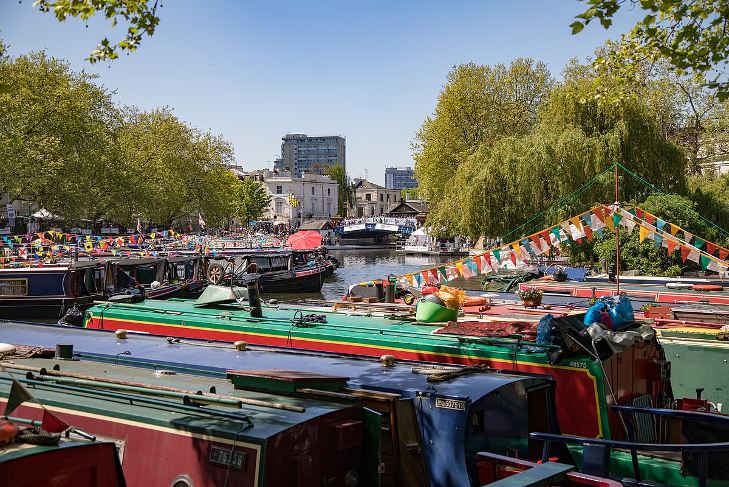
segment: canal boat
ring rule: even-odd
[[[81,485],[92,487],[123,487],[127,485],[120,467],[116,446],[113,442],[95,441],[62,438],[56,445],[42,445],[14,442],[4,445],[0,452],[0,487],[29,487],[34,486],[77,487]]]
[[[244,274],[254,272],[259,275],[259,292],[266,294],[271,293],[316,293],[320,292],[325,279],[333,274],[337,264],[330,259],[322,257],[314,251],[302,251],[280,250],[275,252],[267,251],[224,252],[212,257],[208,257],[206,264],[206,274],[209,281],[215,284],[230,284],[232,278],[235,283]]]
[[[346,306],[339,309],[288,305],[257,305],[249,301],[244,309],[238,302],[215,301],[198,304],[191,301],[174,300],[162,302],[148,301],[134,304],[106,303],[95,306],[86,313],[85,328],[108,330],[122,329],[157,335],[233,342],[242,340],[252,344],[370,357],[390,354],[401,360],[467,365],[484,365],[492,368],[551,375],[557,380],[561,392],[557,396],[557,413],[564,433],[599,438],[619,434],[620,423],[609,411],[609,404],[625,402],[640,396],[649,396],[653,405],[662,405],[671,394],[667,360],[648,327],[644,338],[620,353],[598,353],[591,338],[580,333],[584,313],[553,318],[553,334],[561,336],[561,344],[534,345],[535,329],[541,316],[513,314],[500,317],[471,315],[457,322],[443,323],[421,323],[403,310],[383,308],[378,316],[364,308],[355,311]],[[507,324],[497,335],[492,334],[494,323]],[[521,323],[520,328],[508,327],[508,323]]]
[[[16,263],[0,265],[0,319],[58,319],[68,309],[75,305],[84,308],[89,307],[94,301],[106,299],[110,279],[108,262],[97,260],[84,260],[53,263]]]
[[[194,253],[190,254],[180,253],[180,254],[153,257],[127,258],[119,257],[110,259],[114,266],[133,278],[136,283],[143,287],[146,297],[153,299],[186,298],[193,298],[199,296],[205,286],[202,278],[202,260],[200,254]]]
[[[559,433],[554,406],[555,379],[540,375],[458,367],[416,367],[406,362],[348,358],[266,347],[239,346],[96,330],[65,329],[57,326],[5,322],[2,339],[15,343],[51,347],[60,340],[73,345],[72,361],[55,358],[14,360],[7,369],[26,376],[21,380],[55,414],[68,423],[123,447],[122,464],[129,485],[170,485],[197,486],[238,485],[313,485],[325,478],[330,486],[368,485],[427,486],[477,485],[476,453],[482,450],[533,458],[541,453],[542,443],[528,439],[528,431],[543,430]],[[16,413],[29,421],[40,416],[34,404],[25,403]],[[8,381],[0,380],[0,403],[8,394]]]

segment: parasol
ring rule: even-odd
[[[289,236],[286,244],[293,249],[302,250],[312,249],[320,245],[323,237],[315,231],[300,231]]]

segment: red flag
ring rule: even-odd
[[[55,433],[59,433],[65,431],[70,426],[60,419],[48,410],[44,408],[43,416],[42,421],[41,428],[48,432]]]
[[[652,215],[646,214],[644,220],[648,223],[652,225],[654,225],[656,221],[656,217]]]
[[[706,242],[707,250],[706,250],[708,254],[713,255],[717,248],[717,246],[709,242]]]
[[[33,399],[33,397],[17,379],[13,378],[10,392],[8,398],[4,414],[5,416],[9,416],[14,410],[24,402]]]
[[[605,218],[601,207],[596,207],[593,212],[598,219],[602,222],[604,223]]]
[[[675,248],[678,244],[679,243],[670,239],[666,239],[667,245],[667,250],[669,255],[673,252]],[[684,258],[684,263],[685,261],[685,256]]]
[[[722,260],[726,260],[727,256],[729,256],[729,251],[726,250],[722,248],[719,248],[719,258]]]
[[[584,224],[583,229],[588,239],[592,242],[593,240],[592,233],[592,229],[587,225],[585,225]]]
[[[691,251],[688,247],[681,245],[680,247],[682,259],[684,263],[686,261],[687,257]]]

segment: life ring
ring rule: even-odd
[[[721,291],[724,289],[723,286],[719,285],[702,284],[698,284],[693,286],[693,290],[698,291]]]
[[[474,306],[481,306],[488,303],[488,299],[484,297],[478,296],[466,296],[463,301],[461,307]]]

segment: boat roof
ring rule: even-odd
[[[237,436],[253,443],[260,443],[292,427],[334,411],[338,411],[353,406],[314,398],[286,396],[272,392],[260,392],[235,389],[232,383],[221,376],[185,374],[157,373],[165,368],[158,363],[154,368],[114,364],[114,360],[103,362],[82,356],[80,360],[64,360],[52,358],[34,358],[15,360],[15,364],[50,370],[57,364],[61,371],[121,381],[129,381],[193,391],[209,392],[214,386],[216,394],[280,405],[299,410],[291,410],[246,403],[239,408],[208,403],[204,408],[186,407],[183,399],[163,398],[156,399],[152,402],[139,399],[131,401],[129,395],[123,392],[76,388],[69,384],[59,385],[51,382],[33,383],[32,394],[46,406],[114,418],[205,435],[233,439]],[[0,396],[8,396],[12,382],[6,373],[0,375]],[[7,367],[20,382],[26,382],[25,372]],[[56,339],[69,343],[69,337],[56,335]],[[242,433],[242,425],[249,425]],[[59,413],[60,419],[64,420],[64,415]],[[4,335],[3,340],[10,338]]]
[[[16,322],[2,323],[2,340],[17,345],[52,347],[59,343],[74,344],[74,352],[82,358],[104,362],[134,363],[140,367],[177,369],[223,377],[227,370],[291,370],[321,374],[333,374],[350,378],[349,386],[386,391],[409,391],[413,393],[434,389],[421,368],[414,374],[413,366],[423,367],[429,364],[399,361],[392,367],[382,367],[378,359],[345,357],[338,355],[259,346],[250,347],[245,351],[236,351],[232,344],[223,342],[211,343],[206,341],[187,339],[178,341],[144,334],[128,334],[128,339],[119,339],[110,331]],[[546,376],[501,371],[497,373],[465,375],[453,380],[438,383],[435,387],[439,394],[476,400],[499,388],[517,381],[551,379]],[[461,366],[445,366],[439,363],[438,368],[460,370]],[[118,355],[129,351],[130,355]]]

